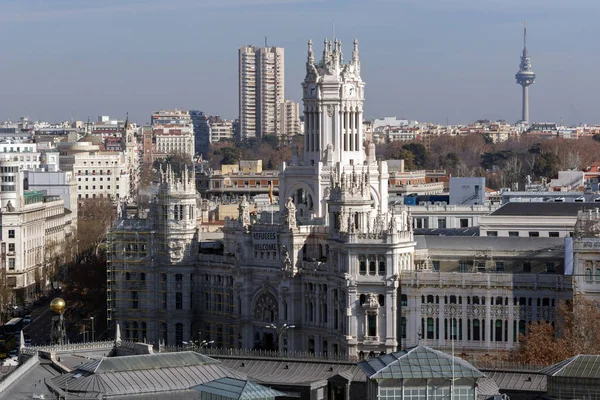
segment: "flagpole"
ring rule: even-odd
[[[269,192],[269,196],[271,215],[271,224],[272,226],[274,222],[273,219],[273,207],[272,209],[273,201],[273,182],[270,183]]]

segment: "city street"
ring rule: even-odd
[[[32,322],[24,327],[23,331],[29,334],[33,345],[40,345],[49,343],[50,339],[50,333],[52,314],[49,308],[51,297],[47,301],[33,309],[31,313],[32,318]]]

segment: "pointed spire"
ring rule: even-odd
[[[358,45],[359,44],[357,39],[354,39],[353,44],[354,46],[352,56],[352,60],[354,61],[358,61],[359,58]]]
[[[526,57],[527,57],[528,53],[527,48],[527,29],[526,20],[524,23],[524,34],[523,41],[524,45],[523,50],[523,56]]]
[[[117,346],[120,345],[121,341],[121,337],[120,328],[119,324],[116,324],[115,342],[116,347]]]
[[[313,45],[312,40],[309,39],[308,44],[308,53],[307,62],[311,64],[314,64],[314,58]]]
[[[326,63],[329,57],[329,53],[328,48],[329,48],[328,43],[328,41],[326,37],[324,40],[323,61],[322,59],[323,63]]]

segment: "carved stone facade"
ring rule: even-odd
[[[553,274],[499,274],[464,270],[462,274],[438,272],[429,267],[417,271],[415,258],[424,256],[416,248],[411,214],[405,209],[388,209],[388,163],[376,159],[373,145],[363,149],[362,114],[365,84],[361,81],[358,44],[355,40],[351,61],[343,64],[340,41],[326,42],[322,60],[316,63],[310,41],[304,82],[305,142],[303,158],[294,165],[283,165],[279,177],[281,224],[252,223],[244,200],[240,205],[238,218],[224,222],[224,254],[198,254],[193,247],[196,243],[195,231],[186,219],[177,219],[189,199],[185,187],[174,185],[170,171],[166,174],[173,190],[160,192],[156,205],[175,212],[169,215],[169,224],[148,226],[147,232],[165,232],[167,226],[175,228],[153,243],[153,257],[124,259],[111,258],[112,279],[121,279],[118,289],[125,300],[118,300],[112,310],[112,320],[138,326],[157,323],[145,333],[149,343],[164,339],[171,345],[198,338],[213,341],[217,347],[276,349],[359,356],[393,351],[418,344],[420,339],[430,346],[449,347],[452,340],[463,351],[513,348],[518,342],[518,335],[527,323],[539,319],[552,320],[558,300],[571,297],[570,278]],[[145,286],[149,301],[132,310],[133,290]],[[127,283],[127,268],[148,271],[144,282]],[[444,249],[460,266],[461,248]],[[277,328],[295,325],[279,338]],[[160,252],[162,239],[174,244]],[[545,250],[544,257],[555,253]]]

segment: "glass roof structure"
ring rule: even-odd
[[[541,370],[540,373],[555,377],[581,378],[586,379],[600,379],[600,355],[578,355]]]
[[[262,400],[273,399],[279,396],[286,396],[286,394],[261,385],[249,382],[245,380],[235,379],[226,377],[212,381],[193,387],[193,389],[203,392],[221,396],[229,399],[240,400]]]
[[[484,374],[467,362],[461,359],[433,349],[426,346],[419,345],[413,348],[372,358],[361,362],[359,364],[365,374],[371,379],[415,379],[438,378],[452,379],[453,378],[482,378]],[[452,371],[454,363],[454,372]]]

